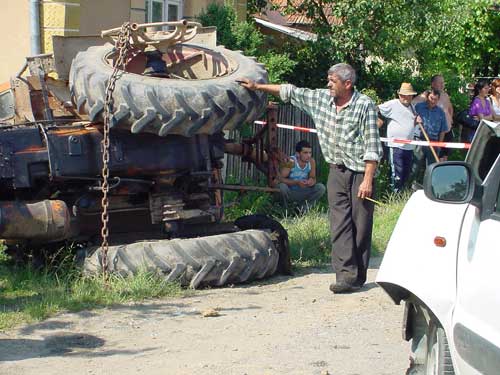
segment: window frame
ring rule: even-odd
[[[153,18],[153,3],[162,3],[162,22],[166,22],[169,17],[168,9],[169,5],[173,5],[177,6],[178,11],[176,16],[177,20],[181,20],[183,17],[183,0],[145,0],[145,7],[147,11],[146,14],[146,22],[151,23]]]

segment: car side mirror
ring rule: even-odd
[[[437,163],[428,167],[424,179],[424,191],[426,196],[433,201],[459,204],[468,203],[474,198],[475,186],[471,167],[467,163],[459,161],[450,161],[452,162]]]

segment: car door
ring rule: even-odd
[[[457,291],[456,302],[452,318],[453,336],[450,341],[451,349],[459,356],[454,356],[454,364],[458,374],[499,374],[500,368],[500,156],[497,156],[493,165],[483,182],[482,201],[481,205],[469,204],[463,223],[460,240],[457,264]]]

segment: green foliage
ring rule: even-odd
[[[377,176],[375,180],[375,186],[376,198],[383,200],[392,195],[391,182],[391,175],[390,164],[384,159],[379,165],[377,169]]]
[[[268,1],[266,0],[248,0],[247,3],[247,14],[250,15],[262,11],[267,5]]]
[[[264,38],[262,34],[258,31],[253,23],[249,22],[238,22],[240,23],[235,23],[232,29],[235,41],[234,48],[230,49],[238,50],[242,50],[246,56],[256,56],[260,55],[259,48],[262,48]]]
[[[382,102],[381,98],[378,95],[376,90],[372,88],[365,88],[361,90],[361,92],[371,98],[376,105],[381,104]]]
[[[259,62],[264,63],[269,74],[270,81],[278,83],[283,81],[283,77],[291,73],[296,63],[290,59],[288,54],[270,50],[264,47],[264,36],[258,31],[253,22],[237,22],[235,13],[231,7],[212,3],[197,17],[203,26],[217,26],[217,39],[218,43],[231,50],[241,50],[246,56],[255,56]]]
[[[307,42],[302,44],[290,43],[284,43],[283,50],[290,54],[290,59],[297,63],[293,71],[284,76],[284,80],[301,87],[318,88],[322,88],[326,87],[327,71],[333,64],[335,60],[332,55],[332,49],[328,39],[321,38],[316,42]]]
[[[316,265],[329,262],[331,250],[331,240],[328,216],[326,211],[314,208],[305,215],[286,217],[280,221],[288,232],[290,244],[291,257],[295,263],[304,263],[308,265]]]
[[[359,82],[359,86],[374,89],[382,103],[383,102],[395,98],[398,90],[402,82],[411,82],[417,92],[423,91],[426,87],[422,81],[412,76],[411,68],[407,66],[402,66],[398,64],[384,63],[379,63],[373,62],[369,67],[365,74],[364,79]]]
[[[248,192],[241,194],[241,195],[235,192],[225,192],[224,197],[225,204],[230,206],[225,209],[224,217],[226,221],[233,221],[242,216],[258,213],[269,214],[275,211],[274,204],[274,199],[272,195],[268,193],[256,192]]]
[[[217,43],[223,45],[230,49],[235,49],[236,41],[233,31],[233,28],[236,22],[236,16],[234,10],[230,7],[220,5],[216,3],[212,3],[208,5],[207,9],[197,16],[200,23],[204,26],[215,26],[217,29]]]
[[[3,263],[7,262],[10,260],[10,256],[7,253],[7,248],[5,244],[4,243],[0,243],[0,264]]]
[[[322,58],[326,59],[331,64],[335,62],[347,62],[356,67],[361,77],[360,88],[373,87],[382,99],[391,98],[402,80],[413,82],[414,75],[426,77],[437,72],[449,73],[455,76],[469,78],[475,75],[498,75],[500,64],[500,12],[492,10],[491,0],[373,0],[369,1],[331,0],[305,0],[300,2],[288,2],[288,12],[304,14],[314,21],[313,28],[320,38],[318,43],[324,45]],[[314,70],[310,70],[309,77],[316,73],[317,65],[313,61]],[[314,80],[308,87],[317,87]]]
[[[290,74],[294,71],[294,67],[296,66],[296,62],[290,58],[289,54],[280,54],[273,52],[269,52],[269,53],[260,57],[259,60],[260,62],[264,63],[269,74],[269,81],[274,83],[281,82],[282,78]]]

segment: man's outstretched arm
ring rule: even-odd
[[[238,83],[242,86],[250,90],[255,91],[262,91],[273,95],[277,97],[279,97],[280,91],[280,84],[260,84],[246,78],[242,78],[237,80]]]

